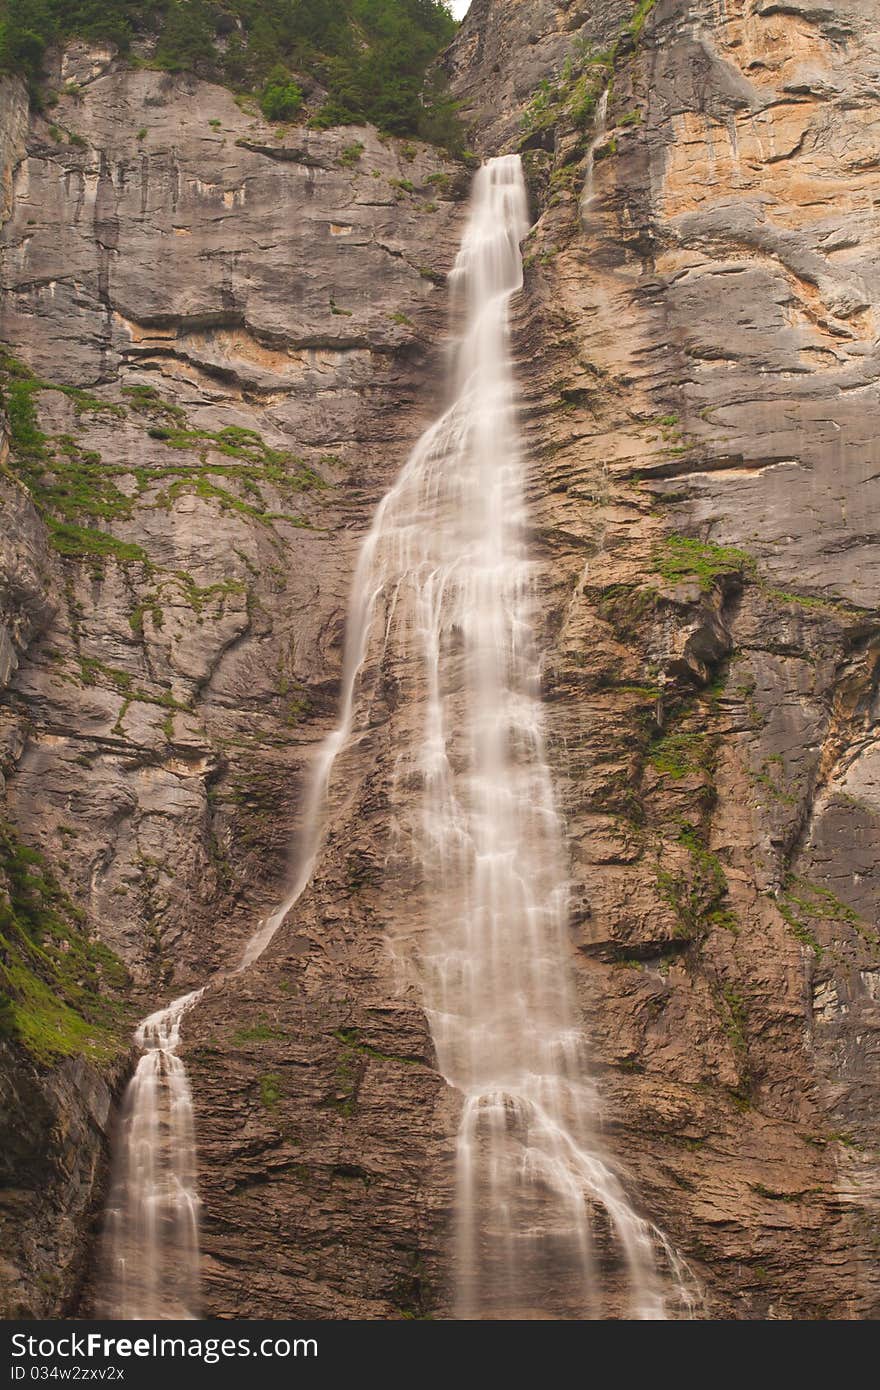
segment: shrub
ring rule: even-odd
[[[270,73],[263,88],[260,98],[260,108],[265,118],[270,121],[290,121],[296,116],[302,107],[303,99],[302,91],[284,67],[277,65]]]

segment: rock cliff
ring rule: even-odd
[[[182,77],[123,69],[107,54],[73,49],[62,72],[80,83],[45,119],[28,120],[23,90],[6,83],[3,338],[12,351],[3,364],[14,446],[3,484],[5,817],[25,843],[43,852],[87,916],[88,928],[132,972],[131,1018],[237,959],[238,945],[283,890],[303,766],[333,712],[352,556],[374,505],[435,406],[444,276],[454,253],[456,203],[465,171],[426,147],[350,127],[324,132],[270,129],[222,89]],[[10,1225],[41,1230],[6,1267],[9,1304],[41,1316],[76,1297],[73,1271],[60,1292],[48,1272],[65,1267],[70,1221],[48,1221],[38,1175],[16,1160],[11,1174]],[[110,1097],[100,1068],[66,1099],[63,1129],[92,1123],[88,1162],[97,1174]],[[10,1130],[64,1168],[55,1110],[41,1123],[10,1111]],[[75,1215],[81,1229],[101,1203],[95,1191]],[[17,1049],[8,1067],[13,1090],[26,1065]],[[319,1021],[333,1047],[335,1020],[328,1005]]]
[[[877,1317],[880,952],[878,948],[878,481],[878,44],[868,0],[776,4],[763,0],[476,1],[445,61],[481,154],[521,147],[535,205],[515,334],[547,657],[545,683],[557,786],[569,833],[577,909],[571,939],[610,1146],[643,1209],[668,1232],[702,1279],[714,1317]],[[450,269],[467,172],[423,144],[381,139],[368,128],[274,130],[217,86],[119,65],[110,54],[73,46],[60,61],[76,85],[47,119],[32,114],[14,80],[2,88],[4,373],[12,448],[2,479],[2,723],[8,899],[15,908],[19,845],[39,851],[72,924],[63,940],[102,950],[92,993],[124,999],[133,1019],[234,961],[257,919],[281,896],[308,757],[334,717],[348,581],[369,514],[438,401]],[[424,1317],[448,1312],[446,1228],[457,1099],[439,1077],[419,1001],[401,992],[388,932],[406,931],[412,895],[390,871],[389,789],[401,720],[395,673],[375,664],[333,796],[328,839],[310,888],[259,963],[210,989],[183,1029],[196,1106],[204,1216],[206,1310],[215,1316]],[[6,1161],[3,1305],[37,1315],[90,1310],[111,1098],[127,1067],[126,1013],[85,1048],[52,1017],[38,1045],[12,1032],[0,1064],[16,1144]]]

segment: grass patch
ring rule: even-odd
[[[653,741],[648,749],[647,762],[658,772],[675,780],[681,780],[687,776],[711,772],[714,759],[714,743],[708,735],[698,732],[679,732],[667,734]]]
[[[156,705],[170,710],[191,713],[191,707],[175,699],[169,690],[165,690],[158,694],[153,694],[132,684],[134,679],[131,673],[111,666],[94,657],[80,656],[80,675],[84,685],[101,686],[109,686],[127,702],[126,707],[134,702]],[[124,709],[120,714],[120,720],[124,715]]]
[[[121,540],[97,524],[130,517],[133,502],[115,484],[114,477],[124,471],[104,465],[98,452],[82,449],[74,438],[66,433],[52,439],[39,428],[34,395],[45,390],[59,391],[73,401],[77,416],[86,411],[124,414],[121,407],[101,401],[78,388],[60,387],[43,381],[5,350],[0,348],[0,396],[5,407],[10,426],[10,455],[7,467],[27,488],[46,524],[52,547],[66,558],[114,559],[122,563],[150,563],[142,546]]]
[[[90,560],[99,573],[104,560],[152,565],[141,545],[117,537],[109,527],[132,516],[137,502],[148,488],[167,481],[169,485],[156,502],[167,507],[188,490],[228,511],[236,511],[267,525],[277,519],[299,527],[307,524],[301,516],[270,509],[262,489],[269,486],[287,496],[327,487],[323,479],[298,454],[270,447],[256,431],[232,425],[217,432],[190,428],[183,408],[164,400],[152,386],[123,387],[126,406],[105,402],[78,388],[62,387],[43,381],[5,350],[0,349],[0,391],[10,424],[11,449],[8,470],[26,486],[47,527],[51,546],[66,559]],[[158,468],[106,464],[97,451],[84,449],[70,433],[49,437],[39,426],[34,395],[44,390],[58,390],[74,402],[76,414],[100,411],[123,417],[130,412],[149,416],[148,435],[181,454],[197,453],[198,462],[182,461]],[[134,481],[132,492],[123,491],[116,481],[124,476]]]
[[[689,862],[686,868],[674,871],[658,866],[656,877],[658,894],[673,910],[677,919],[675,937],[684,940],[698,940],[714,927],[722,927],[737,934],[738,924],[728,902],[728,885],[725,872],[719,858],[705,846],[697,830],[691,824],[683,824],[677,842],[687,849]]]
[[[362,142],[357,141],[343,148],[337,162],[343,167],[348,168],[354,167],[359,163],[365,148]]]
[[[254,1042],[263,1042],[281,1039],[286,1036],[283,1031],[265,1023],[260,1023],[247,1027],[243,1027],[236,1030],[231,1037],[232,1044],[239,1046]]]
[[[129,1023],[124,1006],[112,996],[130,983],[127,969],[110,949],[90,938],[83,913],[65,893],[40,852],[21,843],[10,825],[0,822],[0,877],[5,889],[5,900],[0,903],[0,1037],[19,1043],[39,1064],[50,1065],[64,1056],[83,1055],[95,1061],[106,1060],[123,1050]]]
[[[621,636],[635,636],[642,623],[652,612],[657,600],[657,591],[650,587],[630,584],[615,584],[604,587],[600,592],[596,606],[599,616]]]
[[[362,1041],[359,1028],[348,1028],[336,1030],[334,1036],[340,1044],[365,1056],[375,1059],[388,1060],[409,1065],[422,1065],[422,1059],[402,1054],[384,1052]]]
[[[720,991],[725,1007],[722,1017],[724,1031],[736,1053],[743,1054],[747,1052],[746,1031],[746,1007],[742,996],[732,985],[724,984]]]
[[[282,1080],[279,1074],[272,1073],[261,1076],[259,1080],[259,1095],[262,1105],[269,1110],[275,1110],[283,1097]]]
[[[681,535],[669,535],[655,549],[652,561],[652,570],[668,582],[673,583],[696,579],[703,590],[710,590],[718,579],[725,576],[736,575],[742,578],[754,574],[756,560],[746,552],[736,547],[719,546]]]
[[[577,41],[566,59],[558,76],[554,79],[544,78],[534,91],[520,121],[522,135],[520,145],[524,147],[535,134],[560,124],[568,126],[585,135],[591,129],[599,99],[612,74],[616,52],[615,47],[601,53],[594,51],[589,43]],[[585,153],[585,143],[577,152]]]
[[[774,755],[763,760],[759,771],[749,771],[749,778],[753,785],[767,793],[771,800],[785,806],[797,806],[798,797],[786,789],[784,778],[784,763],[781,755]]]
[[[872,947],[880,946],[880,936],[869,928],[856,911],[829,890],[799,875],[789,875],[775,899],[776,905],[794,937],[815,952],[819,961],[824,950],[815,933],[814,923],[821,921],[850,926]]]
[[[636,43],[641,37],[648,18],[656,3],[656,0],[638,0],[635,11],[626,28],[627,32],[631,35]]]

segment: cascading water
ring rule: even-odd
[[[134,1038],[143,1051],[123,1102],[112,1190],[105,1219],[102,1313],[127,1320],[195,1317],[199,1302],[199,1263],[197,1173],[192,1098],[184,1064],[177,1054],[182,1016],[200,999],[203,989],[182,997],[143,1021]]]
[[[361,550],[353,585],[338,723],[319,748],[304,802],[304,826],[290,891],[276,912],[258,926],[237,969],[256,961],[308,883],[323,837],[334,765],[352,737],[360,675],[375,635],[383,642],[380,660],[394,661],[410,734],[401,734],[392,802],[399,850],[420,883],[419,927],[389,943],[419,991],[433,1030],[440,1069],[464,1099],[456,1152],[455,1263],[458,1317],[661,1317],[689,1314],[695,1298],[693,1281],[659,1230],[636,1215],[595,1138],[597,1099],[589,1080],[570,982],[567,941],[568,891],[563,838],[546,757],[533,617],[534,587],[526,545],[524,466],[519,447],[508,339],[508,302],[522,284],[521,240],[527,229],[527,200],[518,156],[490,160],[477,174],[468,223],[450,280],[464,322],[452,371],[451,404],[422,437],[378,510]],[[138,1034],[145,1051],[127,1094],[108,1226],[109,1269],[118,1289],[107,1310],[124,1317],[176,1317],[197,1309],[197,1204],[190,1092],[177,1047],[181,1019],[203,990],[146,1019]]]
[[[607,113],[611,88],[607,87],[602,91],[597,104],[593,124],[593,134],[588,146],[585,158],[585,169],[583,186],[579,204],[579,215],[582,225],[586,222],[594,197],[594,184],[596,153],[605,139],[607,132]]]
[[[656,1317],[687,1310],[690,1299],[682,1269],[661,1233],[637,1216],[598,1148],[592,1127],[597,1100],[588,1079],[569,981],[567,880],[561,827],[545,754],[538,658],[533,631],[534,589],[526,542],[524,467],[519,446],[508,341],[508,301],[522,284],[521,240],[527,230],[527,200],[519,157],[490,160],[477,175],[469,219],[450,281],[464,319],[453,371],[452,403],[420,440],[393,488],[380,505],[358,567],[352,648],[364,653],[378,596],[384,597],[384,659],[399,657],[399,702],[417,731],[410,748],[398,747],[398,781],[391,804],[410,819],[401,853],[416,867],[423,891],[422,926],[394,949],[409,958],[430,1020],[442,1072],[464,1097],[457,1147],[455,1255],[459,1317],[599,1316],[612,1305],[623,1316]],[[619,1286],[605,1302],[598,1269],[617,1260]]]

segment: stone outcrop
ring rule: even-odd
[[[711,1316],[775,1318],[876,1317],[880,1012],[877,885],[878,423],[877,37],[868,0],[782,5],[746,0],[601,0],[585,5],[477,0],[445,61],[483,154],[522,146],[536,213],[515,329],[544,625],[548,722],[576,889],[572,944],[610,1147],[640,1205],[675,1241],[703,1282]],[[3,481],[5,817],[58,867],[94,930],[129,966],[142,1013],[225,967],[283,887],[305,766],[334,715],[349,578],[369,513],[437,403],[448,272],[457,239],[465,171],[429,150],[359,130],[272,130],[217,87],[78,55],[81,90],[24,129],[20,91],[4,97],[3,337],[29,369],[45,456]],[[425,1020],[387,945],[414,920],[410,885],[389,875],[389,788],[400,721],[394,672],[370,667],[353,741],[335,781],[327,841],[312,884],[259,963],[211,987],[183,1029],[197,1112],[204,1211],[206,1309],[215,1316],[417,1317],[448,1312],[446,1232],[457,1099],[438,1076]],[[100,1136],[119,1069],[33,1068],[20,1060],[0,1068],[7,1087],[35,1086],[67,1128],[45,1124],[61,1172],[71,1135],[91,1135],[68,1199],[52,1197],[42,1241],[15,1258],[23,1310],[73,1309],[101,1184]],[[47,534],[22,485],[47,515],[46,451],[72,489],[86,477],[99,509]],[[75,1248],[68,1275],[47,1289],[38,1276],[64,1241]],[[90,549],[75,526],[95,527],[113,541]]]

